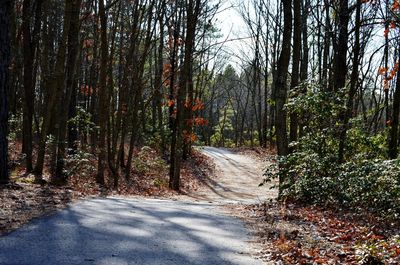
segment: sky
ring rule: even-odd
[[[223,49],[226,54],[230,55],[229,62],[233,66],[238,70],[239,64],[240,59],[235,56],[240,57],[244,49],[245,51],[245,40],[235,40],[235,39],[247,37],[248,35],[246,32],[246,26],[240,15],[237,10],[235,4],[236,0],[222,0],[223,3],[220,9],[215,18],[215,26],[221,30],[222,36],[219,41],[222,42],[226,41],[224,45]]]

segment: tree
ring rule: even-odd
[[[8,162],[8,142],[7,138],[8,132],[8,101],[9,79],[10,53],[10,23],[11,1],[6,0],[0,2],[0,183],[6,183],[9,181]]]
[[[291,92],[295,95],[298,90],[299,81],[300,75],[300,70],[301,48],[302,25],[301,16],[301,0],[294,0],[294,15],[293,38],[293,54],[292,71],[290,88]],[[290,116],[290,141],[297,141],[298,135],[298,117],[297,113],[292,113]]]
[[[100,49],[100,66],[99,89],[99,143],[98,166],[98,170],[96,180],[99,185],[104,185],[104,172],[106,165],[106,155],[107,157],[106,148],[107,122],[109,113],[108,108],[109,110],[109,100],[107,86],[107,79],[108,57],[108,50],[107,27],[107,20],[105,8],[104,4],[104,0],[99,0],[100,31],[101,48]]]
[[[177,90],[176,103],[176,113],[172,127],[171,142],[171,153],[170,157],[171,161],[169,187],[175,190],[179,190],[180,186],[180,176],[181,160],[183,153],[183,144],[184,138],[183,131],[185,120],[184,121],[185,103],[185,99],[189,101],[191,107],[192,101],[191,93],[193,93],[193,56],[196,33],[197,26],[202,4],[201,0],[189,0],[185,2],[187,7],[186,14],[187,19],[186,24],[186,34],[184,42],[185,46],[184,55],[184,59]],[[179,41],[175,37],[172,41]]]
[[[34,1],[34,5],[30,0],[24,0],[23,5],[22,26],[24,67],[23,74],[24,89],[23,112],[23,142],[22,151],[26,157],[26,171],[29,172],[33,170],[32,157],[32,131],[34,110],[35,96],[36,73],[34,73],[34,63],[36,52],[36,48],[38,45],[40,38],[40,34],[42,6],[42,0]],[[36,12],[31,12],[33,8]],[[33,32],[31,34],[31,28],[33,28]],[[32,18],[32,14],[34,14],[34,19]]]
[[[284,106],[286,104],[287,96],[287,84],[288,68],[290,59],[291,45],[292,21],[292,0],[282,0],[284,17],[284,26],[283,33],[282,48],[277,65],[277,77],[275,82],[276,104],[276,113],[275,122],[277,139],[277,143],[278,155],[283,156],[287,155],[289,150],[288,149],[287,124],[286,120],[287,116]]]

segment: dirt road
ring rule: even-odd
[[[240,202],[247,203],[273,197],[274,193],[266,187],[257,187],[262,180],[261,165],[250,158],[232,153],[226,150],[207,147],[202,150],[216,161],[219,171],[218,177],[206,179],[207,188],[194,194],[192,198],[182,197],[178,200],[114,197],[90,199],[73,204],[69,207],[50,216],[39,218],[20,229],[0,238],[0,264],[7,265],[68,265],[72,264],[93,265],[253,265],[262,265],[261,261],[253,257],[254,249],[249,242],[251,239],[242,221],[227,214],[219,205],[231,202]]]
[[[214,178],[210,177],[205,180],[207,186],[191,196],[199,201],[204,200],[222,203],[233,203],[237,202],[242,203],[250,203],[264,201],[277,196],[277,189],[271,189],[271,184],[259,187],[259,185],[263,180],[263,170],[266,165],[247,156],[234,153],[226,149],[211,147],[202,147],[201,151],[213,159],[217,167],[217,176]]]

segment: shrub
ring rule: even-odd
[[[291,198],[305,202],[321,204],[337,204],[348,207],[367,209],[378,214],[396,218],[400,217],[400,159],[394,160],[386,160],[386,141],[385,132],[370,136],[358,119],[351,120],[352,127],[348,130],[347,138],[345,163],[338,163],[339,129],[341,125],[334,122],[343,109],[344,101],[338,100],[334,94],[309,89],[310,92],[291,101],[287,106],[289,113],[295,111],[300,115],[304,123],[304,133],[297,143],[290,143],[294,150],[289,156],[279,158],[279,170],[270,167],[265,174],[266,181],[274,177],[278,177],[283,180],[280,184],[280,198]]]

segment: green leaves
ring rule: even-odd
[[[386,147],[387,139],[385,131],[379,132],[373,135],[369,134],[362,118],[352,119],[347,134],[345,163],[338,163],[339,137],[343,126],[340,117],[345,109],[346,101],[346,89],[336,92],[323,92],[317,85],[310,83],[301,85],[303,90],[308,92],[290,99],[286,106],[289,113],[294,112],[298,113],[303,127],[303,136],[296,142],[291,143],[295,148],[293,153],[285,157],[281,157],[277,168],[270,168],[265,172],[266,182],[277,176],[283,182],[279,184],[283,190],[281,199],[290,198],[309,203],[315,203],[323,205],[337,205],[349,208],[361,208],[388,218],[400,218],[400,160],[386,160]]]

